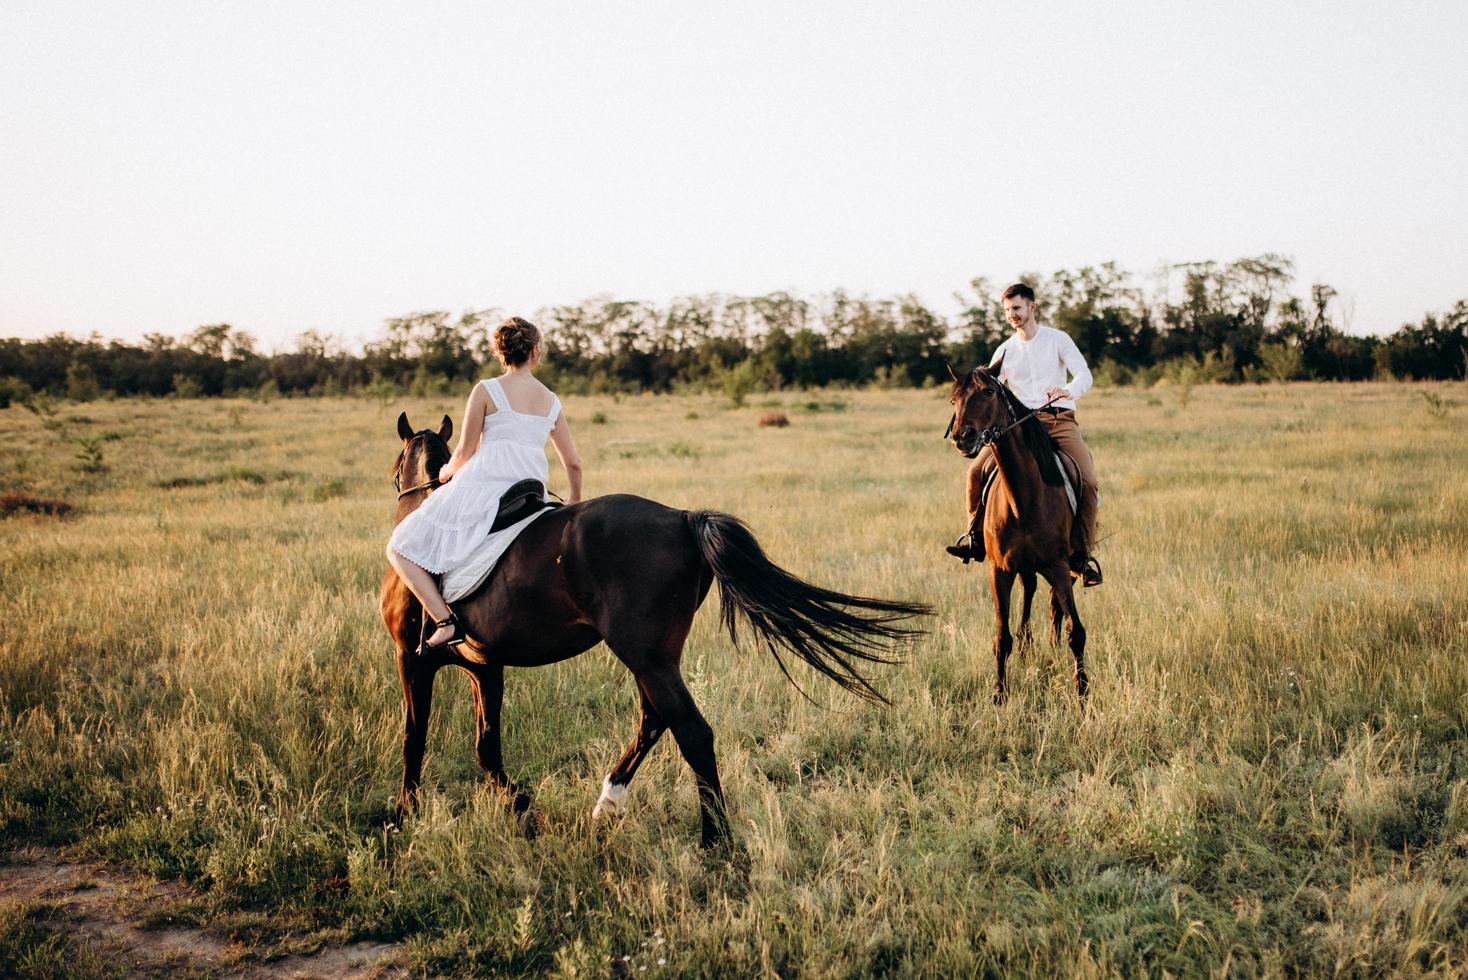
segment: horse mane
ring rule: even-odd
[[[427,436],[424,441],[426,458],[424,462],[425,470],[436,473],[439,468],[446,464],[452,455],[446,444],[432,430],[425,430],[416,434],[416,436]],[[397,475],[404,461],[407,451],[406,443],[398,454],[392,467],[388,475]],[[434,467],[435,457],[439,457],[436,462],[438,466]]]
[[[1018,426],[1021,441],[1034,457],[1044,483],[1051,486],[1064,486],[1064,478],[1057,461],[1055,445],[1044,425],[1037,416],[1032,415]],[[990,375],[1016,418],[1020,418],[1031,411],[1014,393],[994,376]]]

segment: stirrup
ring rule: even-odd
[[[984,557],[982,551],[976,551],[973,544],[974,539],[971,531],[959,536],[953,545],[944,547],[947,553],[962,560],[965,565],[974,560],[982,561]]]
[[[452,648],[457,647],[466,642],[467,635],[461,623],[452,611],[442,620],[433,620],[435,628],[450,627],[454,630],[453,636],[439,644],[428,645],[428,649]]]
[[[1081,580],[1083,588],[1088,588],[1103,584],[1104,579],[1099,561],[1093,556],[1087,556],[1081,561],[1072,563],[1072,573]]]

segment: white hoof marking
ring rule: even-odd
[[[601,795],[593,810],[593,820],[619,817],[625,812],[628,789],[626,785],[613,783],[609,775],[604,780]]]

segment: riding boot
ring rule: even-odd
[[[1100,564],[1098,560],[1084,551],[1077,550],[1070,558],[1070,567],[1073,575],[1081,579],[1083,588],[1089,588],[1103,583],[1103,577]]]
[[[982,533],[977,533],[970,531],[959,537],[954,545],[946,546],[945,551],[951,555],[961,559],[965,565],[974,559],[982,563],[985,559],[985,551]]]

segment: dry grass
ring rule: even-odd
[[[1081,416],[1103,476],[1106,586],[1083,594],[1093,693],[1089,711],[1076,709],[1067,654],[1042,642],[1012,662],[1010,705],[991,707],[990,607],[983,573],[941,553],[960,525],[963,461],[938,441],[948,413],[938,392],[845,393],[830,403],[793,395],[739,410],[711,398],[576,399],[568,407],[587,461],[589,493],[636,492],[679,506],[724,508],[749,520],[775,559],[822,585],[934,602],[931,633],[875,679],[896,705],[881,711],[829,692],[828,710],[802,703],[763,655],[730,649],[708,604],[689,639],[684,670],[714,728],[740,849],[728,860],[697,851],[692,781],[671,743],[659,746],[633,785],[630,815],[602,842],[588,819],[602,777],[636,727],[631,681],[605,651],[508,678],[505,755],[548,819],[545,836],[530,844],[477,782],[465,683],[440,677],[422,813],[398,833],[380,827],[396,781],[402,706],[389,646],[373,608],[393,498],[386,478],[400,406],[422,425],[458,408],[449,400],[387,406],[351,401],[94,403],[80,427],[110,433],[106,474],[61,468],[38,420],[14,409],[0,412],[0,437],[16,451],[0,471],[0,487],[80,503],[72,519],[0,524],[0,816],[10,840],[41,840],[197,884],[218,911],[254,910],[262,927],[403,940],[422,969],[527,974],[669,974],[1454,975],[1468,968],[1468,768],[1464,748],[1468,695],[1468,433],[1422,408],[1421,385],[1197,387],[1186,409],[1138,390],[1095,391]],[[799,426],[757,428],[762,409],[802,412]]]

